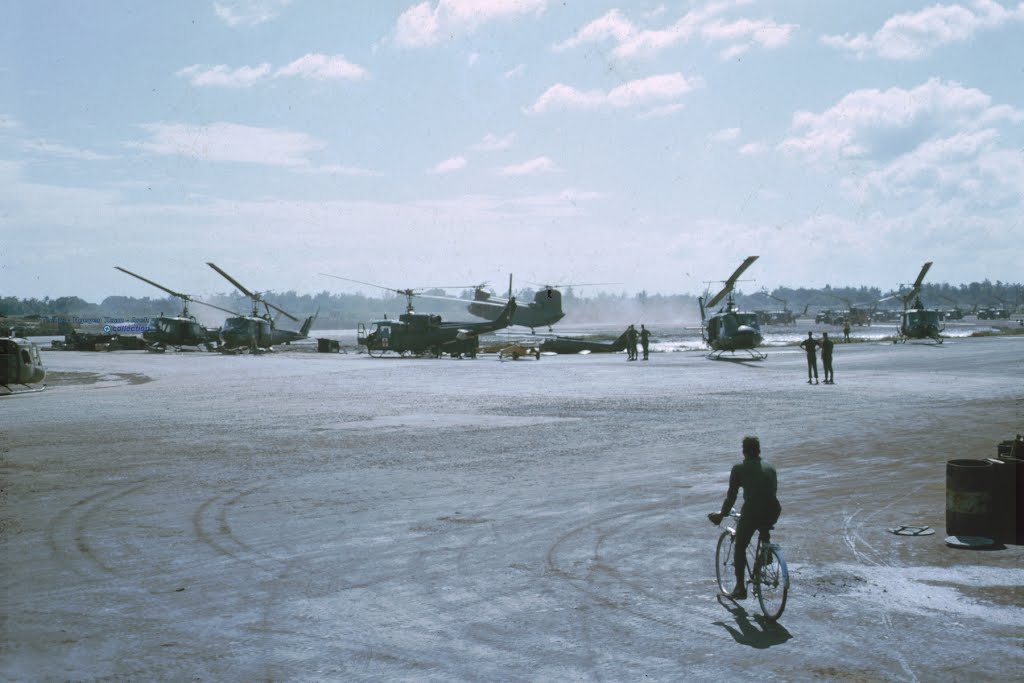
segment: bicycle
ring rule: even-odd
[[[756,544],[748,544],[746,553],[747,583],[751,584],[752,589],[766,618],[774,622],[781,616],[785,608],[790,583],[787,565],[780,546],[770,541],[769,529],[758,529]],[[728,596],[735,578],[735,565],[733,552],[736,530],[728,525],[719,538],[716,551],[716,574],[718,586],[722,594]],[[729,515],[739,521],[740,514],[733,508]]]

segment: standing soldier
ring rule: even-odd
[[[850,339],[850,325],[848,320],[846,320],[843,325],[844,343],[849,343]]]
[[[816,358],[816,349],[818,342],[813,337],[813,333],[809,330],[808,337],[798,345],[805,350],[807,359],[808,369],[808,384],[818,383],[818,374]],[[812,373],[814,381],[812,383]]]
[[[627,356],[627,360],[630,361],[636,360],[636,353],[637,333],[633,324],[630,324],[626,332]]]
[[[639,336],[643,354],[643,360],[647,361],[649,358],[649,343],[650,331],[646,330],[645,326],[642,323]]]
[[[822,359],[824,378],[824,384],[834,384],[833,377],[832,361],[834,344],[829,338],[827,332],[823,332],[820,344],[822,352]]]

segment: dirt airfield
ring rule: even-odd
[[[0,400],[0,679],[15,681],[167,680],[242,681],[746,680],[963,681],[1020,679],[1024,669],[1024,545],[977,552],[945,546],[945,464],[948,459],[995,457],[997,443],[1024,430],[1024,336],[951,339],[943,345],[864,343],[836,346],[836,385],[807,386],[803,353],[791,347],[770,349],[762,362],[710,362],[697,352],[655,353],[649,362],[626,362],[624,355],[557,356],[533,360],[395,360],[291,351],[258,357],[178,354],[45,352],[50,387],[43,393]],[[713,556],[717,534],[704,515],[719,507],[744,434],[756,434],[779,473],[783,515],[774,534],[789,562],[792,584],[787,610],[777,625],[759,620],[756,599],[735,604],[716,597]],[[899,524],[932,526],[937,534],[914,538],[887,532]]]

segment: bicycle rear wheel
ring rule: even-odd
[[[734,543],[734,534],[727,530],[722,532],[717,545],[716,556],[716,576],[719,589],[723,595],[729,595],[732,590],[732,584],[735,579],[735,574],[733,553]]]
[[[759,569],[755,578],[755,588],[762,611],[767,618],[773,621],[777,620],[784,611],[788,595],[789,583],[788,569],[780,548],[773,544],[764,549]]]

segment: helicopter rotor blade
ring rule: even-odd
[[[719,303],[733,288],[738,279],[751,264],[759,258],[759,256],[749,256],[743,262],[725,282],[724,287],[710,300],[704,303],[706,307],[713,307]]]
[[[215,264],[211,262],[207,262],[207,265],[220,274],[244,294],[255,302],[259,300],[259,295],[251,292],[224,271]]]
[[[418,293],[421,291],[436,289],[446,290],[449,289],[472,289],[479,286],[477,285],[434,286],[414,288],[400,289],[384,286],[377,284],[325,273],[317,273],[320,275],[346,281],[373,287],[396,293],[408,297],[414,296],[421,297],[429,296]],[[429,295],[437,298],[439,295]]]
[[[365,282],[353,279],[325,273],[317,273],[320,275],[346,281],[370,286],[389,291],[402,293],[399,290],[372,283]]]
[[[262,299],[259,300],[263,303],[265,307],[268,307],[273,309],[284,315],[294,321],[298,323],[299,319],[291,314],[285,311],[281,308],[273,304]]]
[[[624,283],[621,282],[609,282],[587,283],[571,283],[549,284],[544,284],[528,281],[523,281],[528,284],[548,289],[552,289],[566,287],[600,286],[620,285]]]
[[[192,300],[191,296],[183,293],[177,292],[124,268],[116,265],[115,268],[125,273],[143,281],[176,297],[186,301]]]
[[[196,299],[189,299],[194,303],[200,304],[206,306],[240,317],[244,317],[244,315],[235,311],[228,309]]]
[[[924,278],[932,265],[932,262],[926,262],[923,266],[917,278],[914,283],[913,287],[915,290],[920,288]]]

